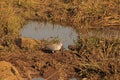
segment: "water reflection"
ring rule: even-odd
[[[107,28],[99,29],[101,28],[97,29],[96,28],[94,29],[89,29],[83,32],[81,30],[80,35],[81,33],[80,37],[84,38],[93,37],[94,36],[100,38],[104,38],[108,39],[113,38],[120,38],[120,30],[117,30],[108,28],[106,29]]]
[[[50,40],[51,37],[55,38],[55,37],[59,39],[64,45],[64,48],[66,48],[69,46],[67,45],[74,44],[74,41],[77,40],[78,35],[76,31],[73,28],[69,27],[65,27],[60,25],[56,25],[55,23],[55,25],[48,23],[41,23],[36,21],[32,21],[30,22],[26,25],[25,25],[23,29],[22,28],[21,36],[25,37],[29,37],[35,39],[41,39]],[[100,38],[120,38],[120,30],[114,30],[109,28],[107,29],[92,29],[86,30],[82,29],[78,30],[80,31],[80,37],[83,38],[87,38],[93,36]]]
[[[78,35],[74,29],[70,27],[64,27],[60,25],[55,25],[48,23],[44,24],[46,23],[32,22],[30,22],[26,25],[25,25],[22,31],[21,36],[26,37],[28,37],[36,39],[42,39],[49,40],[51,36],[52,37],[55,38],[56,37],[64,44],[64,48],[66,48],[69,46],[67,45],[74,44],[74,40],[76,40]]]

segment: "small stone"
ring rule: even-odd
[[[16,45],[20,47],[20,48],[24,48],[33,49],[37,44],[38,46],[38,41],[34,39],[30,38],[22,37],[23,38],[16,39]]]

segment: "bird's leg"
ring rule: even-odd
[[[64,55],[63,51],[64,49],[62,45],[61,50],[62,55]]]

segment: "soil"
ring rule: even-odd
[[[11,63],[3,61],[0,61],[0,80],[23,80],[18,71]]]
[[[57,51],[54,53],[49,52],[45,52],[41,50],[35,51],[29,50],[31,51],[27,51],[15,50],[18,52],[7,52],[3,54],[1,52],[0,57],[0,61],[6,61],[11,63],[16,67],[23,78],[31,79],[34,78],[39,78],[41,77],[46,79],[47,80],[59,80],[57,79],[63,80],[61,79],[65,80],[69,80],[71,78],[80,76],[78,74],[79,70],[80,72],[79,66],[80,68],[79,62],[80,64],[80,60],[79,55],[78,57],[74,51],[66,50],[62,52],[61,51]]]

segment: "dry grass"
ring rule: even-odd
[[[0,19],[1,25],[0,23],[1,31],[1,35],[9,33],[18,34],[19,31],[21,27],[25,22],[25,21],[32,20],[49,21],[53,23],[58,23],[60,24],[72,26],[78,29],[84,26],[84,28],[87,28],[91,26],[94,27],[113,26],[115,27],[120,26],[120,5],[120,1],[118,0],[88,0],[90,1],[86,0],[48,0],[15,0],[17,1],[9,0],[10,1],[5,0],[1,0],[0,3]]]
[[[77,64],[80,66],[78,73],[79,77],[86,77],[92,80],[119,80],[120,78],[120,69],[119,71],[120,63],[120,39],[101,39],[93,37],[94,38],[84,39],[79,40],[78,46],[79,46],[77,50],[78,52],[77,51],[77,56],[81,57],[80,58],[81,63]]]
[[[81,27],[85,28],[89,28],[90,26],[99,27],[105,27],[109,26],[118,27],[120,26],[120,0],[8,0],[0,0],[0,39],[1,37],[0,44],[8,45],[7,46],[11,48],[8,50],[11,50],[14,40],[13,35],[14,37],[19,36],[19,33],[24,23],[30,20],[34,20],[47,21],[54,23],[57,23],[74,27],[79,30]],[[119,71],[120,63],[120,40],[118,39],[111,39],[105,40],[107,39],[91,38],[87,38],[89,39],[84,39],[79,42],[81,43],[78,43],[79,46],[77,55],[80,57],[81,61],[80,65],[82,70],[78,71],[79,77],[87,77],[91,79],[92,80],[96,80],[100,78],[100,80],[116,80],[120,79],[120,69]]]
[[[18,34],[20,29],[21,25],[23,22],[22,18],[18,15],[17,16],[16,11],[17,9],[13,7],[13,3],[10,1],[11,2],[5,1],[7,2],[3,1],[3,3],[1,0],[0,5],[1,3],[0,10],[0,20],[1,24],[0,25],[1,29],[0,27],[1,35],[8,35],[9,34],[14,35]]]

